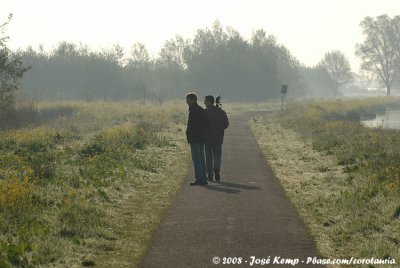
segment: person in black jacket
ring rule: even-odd
[[[197,96],[193,93],[188,93],[186,96],[186,102],[189,107],[189,114],[186,133],[188,143],[190,144],[191,150],[192,159],[194,167],[195,175],[195,181],[189,184],[192,186],[199,185],[206,185],[207,183],[204,149],[205,136],[206,120],[205,110],[197,104]]]
[[[212,181],[215,173],[215,180],[218,181],[220,180],[220,171],[221,163],[222,147],[224,135],[224,131],[229,125],[228,117],[225,112],[220,108],[214,105],[214,97],[210,95],[205,97],[204,103],[206,107],[205,111],[206,113],[207,122],[205,140],[206,169],[209,182]]]

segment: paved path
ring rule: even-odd
[[[189,182],[193,181],[193,168],[189,173],[188,177],[169,210],[164,217],[158,229],[153,236],[150,246],[139,267],[149,268],[224,267],[250,267],[251,255],[260,258],[271,258],[271,264],[276,257],[295,259],[300,257],[300,263],[294,267],[318,267],[302,264],[301,260],[306,261],[306,257],[318,256],[314,243],[308,234],[302,221],[286,196],[279,182],[274,176],[246,122],[256,113],[249,113],[230,119],[230,126],[226,132],[223,149],[221,173],[221,182],[212,182],[205,186],[189,187]],[[216,265],[212,263],[213,256],[224,257],[242,257],[244,262],[240,265]],[[273,265],[261,266],[255,264],[251,267],[293,267],[292,265]]]

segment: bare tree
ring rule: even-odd
[[[338,88],[344,85],[352,80],[351,68],[349,62],[341,51],[336,50],[336,51],[327,52],[324,57],[318,65],[321,69],[325,71],[328,77],[328,81],[330,82],[330,86],[333,90],[336,97],[337,95]]]
[[[399,71],[398,67],[399,59],[399,44],[400,40],[399,25],[399,20],[398,16],[392,19],[387,15],[382,15],[375,18],[370,17],[366,17],[360,24],[363,30],[365,37],[364,43],[356,45],[356,54],[361,60],[361,70],[365,71],[372,74],[382,82],[385,86],[387,91],[387,95],[390,95],[390,90],[395,78],[399,76]]]

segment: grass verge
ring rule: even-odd
[[[315,239],[320,253],[327,258],[366,258],[395,259],[397,264],[400,260],[400,206],[399,150],[400,142],[398,131],[366,128],[354,119],[354,113],[358,119],[365,113],[372,113],[385,107],[398,105],[399,99],[377,98],[376,99],[327,101],[323,102],[314,101],[305,103],[293,103],[286,112],[278,112],[270,116],[254,119],[250,125],[263,151],[290,198],[306,223]]]
[[[39,111],[57,115],[50,120],[21,129],[0,132],[0,267],[38,267],[125,266],[134,267],[146,248],[153,231],[185,176],[188,168],[189,158],[184,132],[186,116],[185,105],[170,103],[160,106],[121,102],[117,103],[107,102],[71,102],[67,103],[43,103],[38,105]],[[74,112],[66,115],[57,111],[67,109]]]

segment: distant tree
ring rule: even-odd
[[[274,60],[276,64],[277,71],[277,75],[279,79],[281,84],[286,84],[290,85],[291,91],[290,89],[291,94],[300,96],[304,95],[304,82],[303,82],[299,71],[300,69],[300,63],[290,52],[287,48],[279,44],[274,36],[270,34],[267,38],[265,31],[260,29],[253,33],[252,40],[253,48],[257,51],[261,51],[261,53]]]
[[[13,107],[14,101],[14,97],[13,93],[18,89],[19,84],[19,80],[23,77],[24,73],[29,69],[24,67],[22,61],[18,58],[12,55],[10,51],[6,45],[6,41],[8,40],[8,36],[5,35],[5,28],[9,23],[13,15],[10,14],[7,21],[0,26],[0,117],[2,117]]]
[[[352,80],[352,75],[350,66],[349,62],[346,58],[342,52],[336,50],[336,51],[327,52],[324,56],[318,65],[321,69],[325,71],[329,79],[328,80],[333,91],[335,96],[337,95],[338,88],[344,85]]]
[[[122,65],[125,63],[124,56],[124,49],[118,44],[114,44],[111,49],[102,49],[102,51],[100,54],[100,56],[104,58],[107,62],[113,63],[118,65]],[[79,50],[81,51],[85,51],[86,53],[81,54],[84,55],[88,55],[90,50],[88,49],[82,49],[87,47],[85,46],[81,46]]]
[[[390,95],[391,88],[394,81],[399,75],[400,51],[399,53],[400,33],[400,24],[398,15],[392,19],[387,15],[382,15],[375,18],[369,17],[364,18],[360,25],[362,27],[365,38],[364,43],[356,45],[356,54],[361,60],[361,70],[371,73],[383,83],[387,91],[387,95]]]
[[[53,53],[55,56],[64,57],[75,56],[79,56],[80,54],[78,48],[76,44],[65,41],[63,41],[59,43],[55,49],[54,47]]]
[[[194,56],[199,55],[204,55],[202,54],[208,55],[212,53],[219,47],[223,47],[227,39],[227,35],[222,28],[219,21],[215,21],[211,30],[207,28],[208,29],[199,29],[196,34],[191,45],[191,51]]]
[[[260,100],[279,97],[280,82],[277,65],[278,56],[275,49],[275,44],[269,43],[270,39],[265,37],[265,33],[261,33],[258,40],[255,45],[243,38],[238,32],[231,28],[223,29],[217,20],[211,28],[199,29],[194,38],[188,42],[188,48],[185,52],[184,57],[187,68],[188,79],[192,87],[201,94],[214,94],[218,93],[224,95],[226,99],[249,101]]]
[[[130,57],[128,60],[128,67],[140,70],[145,70],[149,68],[151,63],[150,56],[147,49],[144,44],[140,43],[137,43],[132,46],[131,54],[130,52]]]
[[[305,96],[305,85],[304,78],[301,76],[300,71],[301,65],[299,61],[294,57],[286,47],[281,45],[276,47],[276,53],[278,56],[277,64],[278,72],[278,76],[281,81],[281,84],[286,84],[291,86],[290,94],[292,94],[295,96]]]
[[[325,70],[321,68],[321,66],[317,65],[313,67],[301,66],[299,72],[305,81],[304,91],[304,95],[318,97],[324,97],[332,95],[332,89],[330,86],[330,80]]]
[[[142,96],[143,103],[146,104],[146,100],[150,92],[148,92],[151,87],[151,75],[153,67],[153,62],[147,49],[145,45],[141,43],[135,43],[132,47],[129,57],[127,60],[127,64],[125,68],[126,74],[128,77],[129,85],[136,94],[137,97]]]
[[[167,40],[162,47],[157,60],[155,74],[155,90],[156,95],[165,98],[168,96],[180,97],[188,91],[187,72],[187,65],[186,61],[189,51],[189,45],[187,40],[185,40],[180,36],[176,34],[175,38]]]
[[[159,57],[158,61],[159,65],[170,68],[178,69],[182,70],[186,68],[185,57],[188,47],[188,43],[181,36],[177,35],[174,39],[167,40],[159,53]]]
[[[394,44],[394,48],[396,55],[396,64],[395,64],[397,68],[396,69],[397,73],[396,78],[398,84],[400,84],[400,16],[395,16],[392,20],[394,29],[391,43]]]
[[[110,49],[103,49],[99,52],[91,50],[88,46],[62,42],[47,54],[41,48],[38,52],[31,48],[18,52],[25,64],[33,66],[32,70],[24,76],[21,84],[26,90],[37,89],[39,94],[47,99],[61,98],[110,99],[143,99],[143,103],[154,98],[159,102],[171,97],[181,97],[189,90],[195,90],[199,95],[222,94],[224,99],[253,101],[280,97],[280,84],[289,83],[292,94],[301,95],[300,86],[301,79],[298,62],[283,45],[278,44],[273,36],[267,36],[263,30],[257,31],[252,40],[245,40],[238,31],[228,27],[224,29],[217,20],[212,27],[198,30],[193,39],[184,39],[178,35],[166,41],[156,58],[151,57],[145,46],[140,43],[134,44],[125,56],[123,49],[117,45]]]

